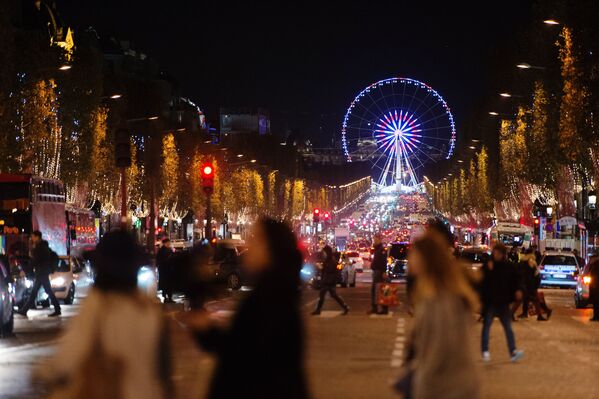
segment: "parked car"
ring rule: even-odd
[[[580,267],[574,254],[570,252],[552,251],[547,251],[540,263],[539,267],[541,274],[541,286],[552,286],[576,288],[577,284],[577,277],[580,273]]]
[[[591,277],[589,271],[589,265],[586,265],[582,272],[578,273],[577,278],[577,282],[575,291],[574,296],[575,307],[578,309],[586,308],[589,304],[590,294],[590,289]]]
[[[10,336],[13,334],[14,324],[14,310],[15,300],[13,280],[9,268],[7,256],[1,256],[0,259],[0,337]]]

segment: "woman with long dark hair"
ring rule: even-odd
[[[254,290],[243,300],[228,329],[222,329],[213,324],[205,313],[196,313],[189,318],[190,327],[194,329],[198,341],[205,350],[215,353],[217,357],[217,367],[210,387],[209,398],[231,398],[242,397],[267,399],[272,398],[303,399],[308,397],[304,374],[303,349],[303,324],[299,309],[300,303],[300,274],[302,258],[295,235],[287,224],[266,217],[255,224],[250,238],[244,264],[245,270],[255,282]]]

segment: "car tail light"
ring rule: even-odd
[[[591,283],[591,277],[589,276],[583,276],[583,284],[588,285]]]

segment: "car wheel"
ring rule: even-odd
[[[71,286],[67,295],[64,300],[64,303],[68,305],[70,305],[74,303],[75,295],[75,285],[73,284],[71,284]]]
[[[1,326],[0,336],[3,337],[8,337],[13,335],[14,325],[14,312],[12,312],[10,318],[8,322]]]
[[[241,280],[239,276],[235,273],[232,273],[228,275],[227,280],[227,284],[228,288],[235,290],[237,290],[241,288]]]

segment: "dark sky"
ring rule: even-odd
[[[158,60],[161,66],[180,82],[183,93],[207,109],[209,118],[215,118],[218,107],[236,105],[264,106],[274,111],[306,112],[310,118],[318,118],[318,114],[327,114],[333,131],[356,93],[371,82],[393,76],[411,77],[428,83],[443,95],[453,111],[459,126],[482,97],[489,95],[490,82],[485,71],[490,51],[507,42],[530,17],[530,0],[480,1],[477,9],[466,3],[427,1],[368,1],[339,3],[325,0],[292,5],[285,2],[257,5],[250,1],[234,2],[225,0],[208,2],[175,0],[163,1],[115,0],[58,0],[60,10],[68,23],[80,28],[92,25],[102,34],[131,40],[137,48]]]

